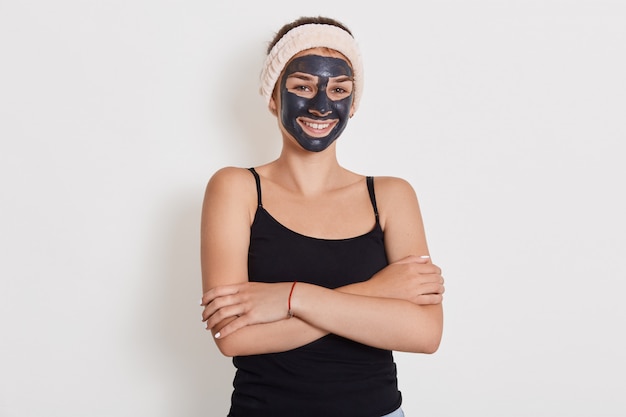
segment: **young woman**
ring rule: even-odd
[[[207,185],[202,218],[203,319],[224,356],[232,356],[236,371],[229,417],[281,416],[316,417],[348,416],[403,416],[392,351],[432,353],[438,349],[442,333],[442,297],[444,289],[440,268],[431,263],[417,198],[411,186],[404,180],[391,177],[363,177],[340,166],[336,157],[336,141],[357,109],[363,88],[363,70],[359,49],[348,28],[331,18],[302,18],[282,27],[269,47],[261,78],[261,89],[270,110],[276,117],[284,146],[277,160],[253,169],[225,167],[214,174]]]

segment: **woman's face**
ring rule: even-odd
[[[317,48],[295,56],[286,67],[281,78],[279,90],[280,102],[280,111],[278,115],[283,128],[305,149],[312,152],[319,152],[324,150],[338,138],[346,126],[351,115],[353,99],[353,74],[351,66],[341,54],[332,52]]]

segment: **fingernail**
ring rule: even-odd
[[[428,255],[423,255],[421,256],[420,257],[420,258],[424,259],[428,259],[431,257]]]
[[[217,339],[219,339],[221,335],[220,332],[217,332],[214,337]]]
[[[199,304],[201,307],[203,305],[203,301],[204,300],[200,299]]]

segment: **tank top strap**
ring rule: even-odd
[[[374,211],[376,219],[376,221],[378,221],[379,215],[377,207],[374,189],[374,177],[370,176],[366,177],[367,182],[367,186],[370,198]]]
[[[258,206],[262,208],[262,198],[261,189],[260,178],[258,174],[253,167],[248,168],[248,169],[253,175],[255,179],[257,191],[258,201]]]

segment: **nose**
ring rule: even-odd
[[[312,100],[309,110],[310,113],[315,114],[321,116],[326,116],[332,112],[331,107],[330,100],[324,90],[320,90]]]

